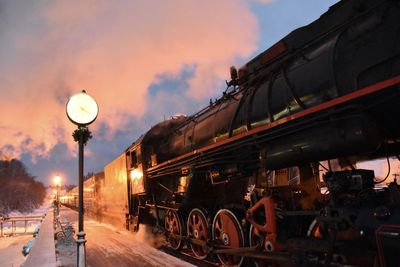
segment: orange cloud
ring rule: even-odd
[[[157,77],[161,74],[177,75],[188,66],[193,67],[193,76],[189,79],[188,97],[199,98],[214,96],[222,90],[216,85],[227,78],[229,66],[245,59],[255,50],[258,40],[258,23],[246,0],[190,1],[171,0],[167,1],[88,1],[37,1],[21,4],[17,1],[10,1],[3,5],[0,31],[2,32],[0,54],[5,59],[0,62],[0,102],[2,109],[2,117],[0,121],[0,150],[7,155],[18,156],[25,151],[44,158],[58,142],[66,142],[72,151],[74,146],[71,136],[74,127],[65,116],[65,105],[70,95],[84,89],[98,101],[100,112],[98,120],[91,128],[95,131],[100,123],[107,124],[109,131],[109,138],[116,129],[124,128],[131,117],[142,117],[148,104],[148,89],[151,84],[159,82]]]

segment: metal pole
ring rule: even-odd
[[[85,252],[85,246],[86,240],[85,240],[83,211],[84,213],[83,204],[83,180],[84,150],[84,146],[83,133],[84,129],[81,127],[79,127],[79,206],[79,220],[77,238],[77,245],[78,249],[77,264],[78,267],[84,267],[86,263]]]
[[[57,213],[56,209],[57,211],[57,207],[58,206],[54,205],[53,214],[53,227],[55,231],[57,227],[57,220],[56,222],[57,218]]]
[[[83,135],[82,130],[80,127],[79,146],[79,232],[83,231],[84,226],[83,215],[83,210],[84,212],[83,205],[83,176],[84,154],[83,139]]]
[[[60,205],[59,200],[60,202],[59,195],[59,186],[60,186],[57,182],[56,187],[57,192],[56,199],[57,203],[56,204],[57,216],[57,220],[59,216],[59,211]]]

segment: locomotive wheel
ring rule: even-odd
[[[209,227],[207,219],[204,213],[200,209],[194,208],[190,213],[188,217],[187,224],[187,231],[188,237],[204,241],[207,241],[209,238]],[[207,256],[207,247],[197,244],[190,243],[191,249],[195,255],[196,258],[201,259],[205,259]]]
[[[255,246],[261,247],[263,246],[264,238],[256,228],[252,225],[250,226],[249,235],[249,242],[250,246],[254,247]]]
[[[236,216],[229,210],[225,209],[220,209],[217,213],[214,218],[212,228],[212,236],[214,241],[218,244],[235,248],[244,247],[244,237],[242,228],[240,223]],[[217,254],[218,257],[221,263],[226,266],[239,266],[242,264],[244,257],[235,255],[223,254]]]
[[[307,232],[307,236],[309,237],[320,238],[318,239],[322,238],[321,228],[320,227],[316,219],[314,219],[309,227],[308,231]]]
[[[178,250],[182,248],[183,243],[181,238],[177,238],[170,235],[176,235],[183,236],[183,231],[182,222],[177,212],[173,210],[168,210],[167,214],[165,218],[165,227],[167,239],[171,248],[175,249],[173,250]]]

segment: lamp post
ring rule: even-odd
[[[61,181],[61,177],[58,175],[57,175],[53,178],[53,182],[56,187],[56,208],[55,206],[56,211],[56,215],[58,218],[59,214],[60,200],[59,198]]]
[[[86,243],[84,230],[83,209],[83,186],[84,154],[84,146],[92,136],[87,126],[96,120],[98,113],[98,106],[95,100],[87,94],[84,89],[82,92],[72,95],[69,100],[66,107],[67,115],[71,122],[77,125],[78,128],[73,132],[74,141],[78,142],[79,146],[79,182],[78,186],[79,188],[78,192],[79,196],[78,210],[79,214],[77,239],[77,266],[81,267],[86,265],[85,250],[85,243]]]

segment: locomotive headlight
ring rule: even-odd
[[[137,181],[141,179],[142,179],[143,175],[143,173],[138,169],[133,169],[130,173],[131,180],[133,181]]]

